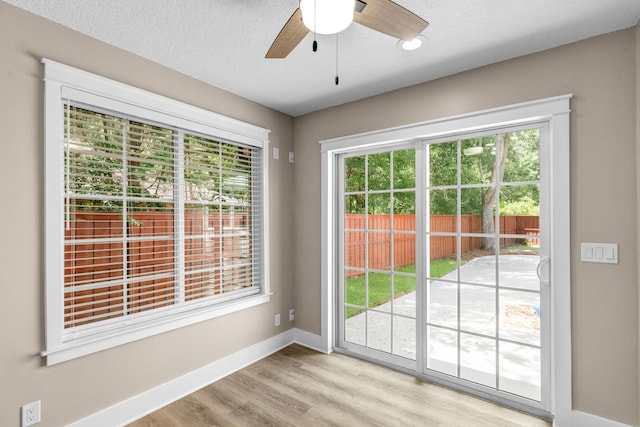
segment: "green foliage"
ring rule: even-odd
[[[348,193],[345,200],[345,213],[351,213],[388,214],[392,212],[399,214],[415,213],[415,151],[410,149],[346,158],[344,163],[345,169],[345,192]]]
[[[125,195],[129,198],[162,198],[165,187],[173,182],[173,135],[171,130],[77,107],[69,107],[65,113],[65,121],[69,136],[65,146],[66,183],[68,177],[68,192],[75,196],[75,210],[122,212],[122,200]],[[163,201],[153,202],[147,201],[135,207],[162,208],[172,205]]]
[[[122,203],[125,198],[129,200],[128,211],[133,212],[172,208],[175,191],[175,141],[179,134],[176,130],[78,107],[70,106],[65,109],[65,127],[69,136],[65,141],[65,181],[74,210],[104,211],[118,213],[123,211]],[[216,202],[250,202],[252,156],[254,155],[250,148],[222,142],[199,136],[185,134],[183,138],[184,144],[184,189],[187,200]]]
[[[492,184],[492,169],[496,159],[496,134],[481,137],[456,140],[429,145],[429,193],[429,205],[431,214],[455,215],[458,211],[458,196],[457,185],[477,185],[478,187],[460,189],[460,213],[480,215],[482,208],[482,193]],[[415,213],[415,151],[411,149],[345,158],[345,212],[355,214],[387,214],[392,211],[397,214]],[[539,198],[539,186],[525,183],[539,180],[539,131],[534,129],[511,133],[499,198],[501,214],[535,214]],[[459,160],[461,169],[459,184],[457,170]]]
[[[454,187],[458,185],[457,162],[460,161],[460,185],[478,185],[478,188],[463,188],[460,193],[460,213],[480,215],[482,208],[482,193],[492,185],[492,169],[496,159],[496,146],[497,134],[480,137],[429,145],[429,157],[430,187],[437,187],[429,192],[430,212],[434,214],[442,214],[453,215],[457,213],[458,192]],[[539,198],[539,189],[537,185],[528,185],[523,183],[539,180],[539,131],[534,129],[512,133],[508,142],[507,154],[499,198],[501,214],[535,214]]]
[[[500,211],[501,215],[539,215],[539,205],[537,201],[533,200],[527,195],[523,195],[522,197],[516,200],[507,203],[501,204]]]
[[[202,137],[187,134],[184,138],[184,151],[185,163],[184,172],[186,196],[188,200],[210,201],[238,201],[249,202],[251,193],[251,149]]]

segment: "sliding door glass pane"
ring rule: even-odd
[[[538,401],[541,395],[540,281],[535,272],[539,262],[540,148],[539,129],[499,133],[425,145],[425,151],[428,176],[425,197],[428,211],[425,238],[427,244],[426,319],[426,359],[427,369]]]
[[[416,300],[415,253],[416,249],[415,190],[415,150],[411,149],[352,156],[344,158],[344,203],[343,222],[344,262],[343,285],[344,289],[343,308],[343,323],[344,339],[347,345],[355,344],[365,348],[415,360],[416,324]]]

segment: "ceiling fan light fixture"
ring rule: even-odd
[[[348,27],[353,20],[355,0],[300,0],[300,8],[304,25],[311,31],[320,34],[334,34],[342,31]]]

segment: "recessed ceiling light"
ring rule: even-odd
[[[397,44],[397,47],[402,50],[408,51],[412,51],[417,49],[421,47],[423,43],[426,39],[423,35],[420,35],[414,39],[410,41],[399,40]]]

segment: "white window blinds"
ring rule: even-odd
[[[68,337],[125,319],[130,322],[146,313],[156,313],[173,307],[205,301],[210,304],[260,292],[262,278],[262,153],[260,148],[227,141],[73,102],[64,102],[64,137],[60,149],[64,151],[64,262],[64,330]]]

